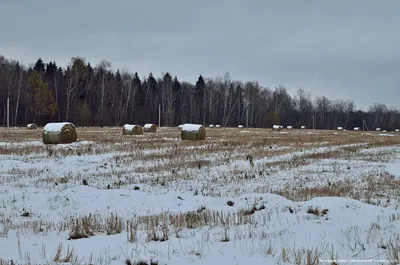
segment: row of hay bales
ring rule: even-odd
[[[210,123],[209,128],[221,128],[221,125],[215,125],[215,127],[212,123],[211,125]],[[240,129],[244,128],[244,126],[242,125],[238,125],[239,130]]]
[[[283,128],[283,126],[279,125],[273,125],[272,129],[275,130],[282,130]],[[346,131],[345,127],[339,126],[335,129],[338,131]],[[353,130],[356,131],[360,131],[360,127],[354,127]],[[291,130],[294,128],[291,126],[287,126],[286,128],[287,130]],[[376,128],[376,131],[382,131],[381,128]],[[306,126],[302,126],[299,128],[303,129],[306,129]],[[397,132],[400,132],[400,129],[396,129],[393,131]],[[383,130],[383,132],[386,132],[386,130]]]
[[[42,136],[44,144],[66,144],[75,142],[77,139],[77,133],[75,125],[69,122],[58,122],[56,123],[48,123],[43,129]],[[206,131],[204,126],[199,124],[185,124],[177,126],[181,131],[181,140],[190,140],[194,141],[199,140],[205,140],[206,136]],[[143,132],[155,133],[157,129],[156,125],[152,124],[146,124],[142,127],[138,125],[125,124],[123,127],[123,135],[138,135],[143,134]],[[36,124],[28,124],[27,129],[37,129]],[[280,125],[274,125],[273,129],[280,130],[284,127]],[[287,126],[287,129],[292,129],[292,126]],[[343,130],[343,127],[338,127],[338,130]],[[243,128],[243,126],[239,125],[238,128]],[[396,132],[399,132],[399,129],[396,129]],[[357,130],[356,128],[353,129]]]
[[[69,122],[59,122],[55,123],[49,123],[43,128],[42,137],[44,144],[67,144],[72,143],[77,141],[77,133],[76,128],[74,124]],[[181,129],[181,140],[190,140],[194,141],[199,140],[204,140],[206,137],[206,133],[204,125],[194,124],[185,124],[179,126]],[[152,124],[145,124],[143,127],[138,125],[125,124],[122,129],[122,135],[140,135],[144,132],[155,133],[157,129],[156,125]],[[33,129],[33,126],[28,126],[28,129]]]
[[[49,123],[44,126],[42,133],[43,144],[67,144],[72,143],[77,141],[77,133],[76,128],[74,124],[70,122],[58,122],[54,123]],[[132,135],[143,134],[143,132],[156,132],[156,126],[153,124],[147,124],[142,127],[137,125],[133,125],[125,124],[123,127],[123,135]],[[37,129],[36,124],[28,124],[27,129]]]
[[[142,127],[143,126],[137,125],[125,124],[123,127],[123,135],[140,135],[144,133],[156,133],[157,129],[157,126],[154,124],[146,124]]]
[[[273,125],[272,129],[275,130],[282,130],[283,128],[283,126],[279,125]],[[294,128],[291,126],[287,126],[286,128],[287,130],[291,130]]]
[[[204,126],[199,124],[183,124],[178,126],[178,127],[181,132],[181,139],[184,140],[189,140],[193,141],[200,140],[205,140],[206,136],[206,131]],[[147,124],[142,127],[138,125],[134,125],[126,124],[123,127],[123,135],[140,135],[144,133],[142,132],[151,132],[155,133],[156,131],[156,125],[152,124]]]

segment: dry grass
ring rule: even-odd
[[[294,201],[306,201],[316,197],[346,197],[372,204],[380,204],[381,206],[385,206],[384,202],[389,203],[392,196],[394,198],[399,197],[400,180],[393,175],[387,172],[377,173],[372,172],[365,175],[361,175],[358,179],[337,181],[329,184],[310,187],[294,187],[290,189],[285,189],[275,190],[271,192],[280,195]]]
[[[329,211],[330,210],[326,209],[321,210],[317,207],[313,208],[315,207],[310,206],[307,210],[308,215],[309,214],[312,214],[318,216],[322,216],[326,215]]]
[[[203,208],[197,211],[193,211],[176,213],[165,213],[156,215],[142,216],[126,220],[113,214],[106,218],[101,215],[90,215],[81,217],[70,221],[70,225],[64,224],[60,226],[58,231],[65,231],[70,227],[70,231],[69,240],[77,240],[103,234],[111,235],[126,232],[128,240],[130,243],[137,242],[140,233],[145,233],[148,242],[155,241],[167,241],[173,235],[179,236],[179,232],[185,229],[197,229],[205,226],[212,227],[221,227],[227,230],[239,225],[265,224],[270,217],[270,213],[262,213],[258,220],[254,219],[253,214],[266,208],[261,204],[252,206],[250,210],[237,212],[239,213],[208,210]]]
[[[63,250],[63,246],[61,242],[58,247],[54,258],[53,259],[54,262],[59,263],[69,263],[76,264],[77,260],[78,260],[77,256],[74,252],[74,249],[69,247],[69,245],[64,256],[62,254]]]
[[[339,181],[329,185],[323,185],[311,187],[305,187],[303,188],[299,187],[295,187],[291,189],[286,189],[276,190],[271,193],[279,194],[284,197],[294,201],[306,201],[316,197],[350,197],[355,187],[355,183],[348,181]]]
[[[386,248],[386,252],[385,252],[387,259],[391,262],[388,264],[392,265],[395,265],[399,263],[400,261],[400,235],[396,235],[398,236],[391,240],[390,240]]]

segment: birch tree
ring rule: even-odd
[[[24,77],[25,73],[23,67],[22,69],[18,63],[16,66],[18,76],[17,87],[17,93],[15,106],[14,125],[17,125],[18,117],[19,104],[20,100],[21,90],[24,84]]]
[[[99,108],[98,119],[100,122],[100,126],[104,126],[104,107],[106,99],[109,95],[110,93],[110,89],[109,85],[110,81],[109,76],[109,72],[111,67],[111,63],[108,61],[104,60],[100,61],[100,62],[95,69],[95,73],[97,81],[97,85],[95,89],[94,89],[97,95]]]

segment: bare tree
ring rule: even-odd
[[[99,113],[98,112],[99,117],[98,120],[100,120],[100,125],[103,126],[104,124],[104,107],[106,99],[110,93],[110,89],[109,85],[110,81],[108,77],[109,72],[111,67],[111,63],[110,62],[105,60],[101,60],[97,67],[95,69],[95,73],[98,84],[98,86],[96,86],[94,90],[96,93],[98,97]]]
[[[66,92],[66,108],[65,119],[67,122],[70,118],[70,114],[71,106],[74,98],[78,95],[78,91],[79,87],[82,83],[84,80],[87,71],[85,59],[80,57],[73,57],[71,60],[71,66],[67,69],[67,73],[66,74],[68,78],[66,89],[65,94]]]
[[[128,113],[128,108],[133,100],[134,97],[136,92],[133,80],[133,75],[125,71],[122,75],[122,81],[121,88],[122,90],[120,94],[118,110],[117,117],[117,121],[119,125],[121,124],[125,117],[127,117]]]
[[[24,76],[25,73],[23,68],[20,67],[18,63],[16,66],[18,74],[17,92],[17,96],[15,106],[15,112],[14,121],[14,125],[17,125],[18,118],[18,114],[20,98],[21,90],[23,86]]]

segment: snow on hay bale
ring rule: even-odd
[[[178,126],[178,129],[181,131],[183,127],[182,123],[181,125]]]
[[[339,131],[343,131],[343,127],[337,127],[338,132]]]
[[[400,129],[395,129],[395,132],[400,132]]]
[[[143,134],[143,128],[141,126],[137,125],[125,124],[123,127],[123,135],[139,135]]]
[[[281,130],[283,127],[279,125],[273,125],[272,129],[275,130]]]
[[[215,125],[211,124],[210,123],[209,128],[214,128],[214,126]]]
[[[243,128],[243,125],[238,125],[238,128],[241,129]]]
[[[28,130],[36,130],[37,129],[37,125],[34,123],[30,123],[32,124],[28,124],[27,127]]]
[[[360,127],[354,127],[354,131],[359,131],[360,129]]]
[[[221,128],[221,126],[219,125],[215,125],[215,128]]]
[[[291,126],[287,126],[287,130],[292,130],[294,128]]]
[[[195,124],[184,124],[182,127],[181,135],[181,139],[184,140],[189,140],[193,141],[200,140],[205,140],[206,136],[206,131],[204,126],[203,125]]]
[[[301,126],[301,129],[306,129],[306,126]]]
[[[155,133],[157,129],[155,128],[157,128],[155,124],[145,124],[143,128],[144,128],[144,132],[146,132]]]
[[[381,128],[376,128],[376,131],[381,131]]]
[[[47,123],[43,129],[42,135],[43,143],[46,144],[66,144],[75,142],[77,139],[77,134],[75,125],[69,122],[60,122],[56,123]]]

